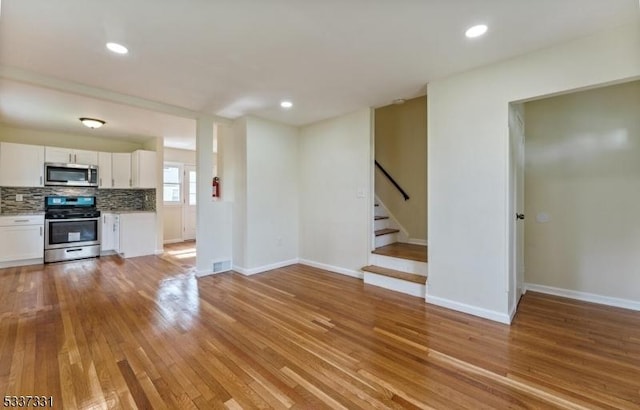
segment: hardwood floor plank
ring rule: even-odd
[[[191,261],[166,255],[127,259],[112,257],[56,264],[0,269],[0,389],[10,395],[33,394],[54,396],[56,408],[157,408],[180,409],[262,408],[293,409],[325,408],[372,409],[494,409],[499,408],[640,409],[640,313],[533,293],[526,293],[511,327],[426,304],[421,300],[362,284],[359,280],[299,264],[248,277],[231,272],[196,279]],[[188,250],[194,244],[176,245]]]

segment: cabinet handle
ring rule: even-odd
[[[132,181],[130,178],[129,182],[129,186],[132,187]]]
[[[103,215],[103,223],[106,223],[106,217],[107,216]]]
[[[70,152],[69,157],[69,161],[71,164],[72,160],[72,155]]]
[[[29,220],[27,219],[17,219],[19,220],[14,220],[15,223],[22,223],[29,222]]]
[[[102,178],[100,178],[99,181],[99,185],[102,186],[103,185],[102,182]]]
[[[112,179],[111,182],[111,186],[114,187],[115,185],[114,179]]]
[[[40,183],[40,185],[43,185],[43,177],[41,176],[39,177]]]
[[[43,235],[43,227],[39,227],[40,236],[42,237]]]
[[[77,163],[77,154],[74,154],[74,163]]]

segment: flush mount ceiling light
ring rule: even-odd
[[[473,26],[466,30],[465,35],[469,38],[475,38],[481,36],[487,32],[488,27],[483,24],[479,24],[481,25],[477,25]]]
[[[120,44],[112,42],[107,42],[106,47],[111,51],[118,54],[127,54],[128,52],[128,48]]]
[[[84,125],[89,128],[94,129],[96,129],[102,127],[106,122],[102,120],[98,119],[83,117],[79,118],[79,119],[82,123]]]
[[[406,100],[402,98],[397,98],[399,99],[394,99],[393,102],[394,105],[400,105],[405,103],[406,101]]]
[[[280,104],[281,107],[287,109],[292,108],[293,104],[291,101],[282,101]]]

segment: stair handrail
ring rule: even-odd
[[[406,192],[395,180],[382,166],[377,160],[374,160],[375,164],[394,186],[402,195],[403,196],[405,201],[409,200],[410,198],[408,194]]]

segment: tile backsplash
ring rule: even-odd
[[[74,187],[0,187],[0,214],[27,212],[39,212],[44,211],[44,196],[58,195],[79,196],[79,195],[96,196],[97,208],[104,211],[121,211],[130,210],[155,211],[156,189],[105,189]],[[21,194],[24,201],[16,201],[16,194]]]

